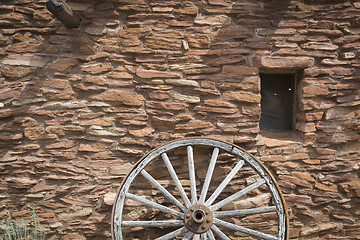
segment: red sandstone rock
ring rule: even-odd
[[[326,96],[330,93],[327,86],[321,85],[311,85],[303,88],[303,97],[311,97],[322,96]]]
[[[351,181],[353,182],[349,182],[341,183],[340,185],[340,189],[346,193],[348,197],[360,197],[360,182],[358,181]]]
[[[315,185],[315,189],[316,188],[323,191],[333,192],[337,192],[337,187],[335,186],[330,186],[322,184],[317,182]]]
[[[212,127],[213,125],[213,124],[199,120],[192,120],[188,123],[184,124],[180,124],[176,125],[175,129],[184,130],[200,129],[205,128]]]
[[[182,111],[188,108],[188,104],[182,103],[177,103],[163,102],[147,101],[146,104],[147,107],[152,108],[165,110],[176,111]]]
[[[119,32],[119,36],[125,38],[129,38],[145,36],[151,33],[151,28],[129,28],[127,29],[120,29]]]
[[[227,65],[223,66],[223,73],[237,74],[240,75],[257,75],[259,71],[257,68],[253,68],[239,65]]]
[[[140,95],[130,92],[126,91],[114,90],[109,90],[103,93],[92,97],[92,99],[103,101],[107,101],[117,105],[138,106],[142,106],[143,104],[143,97]]]
[[[217,32],[213,35],[212,40],[215,41],[226,41],[236,39],[242,39],[247,37],[252,36],[252,34],[248,29],[239,27],[230,27],[226,28],[222,28]]]
[[[197,15],[198,13],[198,8],[196,7],[184,7],[186,8],[181,8],[175,11],[176,13],[180,14],[193,15]]]
[[[105,144],[97,143],[93,143],[95,144],[81,144],[79,147],[78,151],[83,152],[95,152],[104,151],[109,148],[109,145]]]
[[[181,40],[177,39],[170,38],[158,37],[156,37],[150,36],[146,38],[145,43],[145,47],[153,49],[159,49],[176,50],[180,50],[182,45],[182,44]]]
[[[147,79],[156,78],[180,78],[181,76],[180,74],[176,73],[169,72],[165,72],[153,70],[149,70],[138,68],[136,71],[136,75],[141,78]]]
[[[164,130],[173,129],[176,123],[177,122],[173,119],[162,118],[154,116],[152,119],[152,123],[156,129]]]
[[[1,71],[4,75],[5,76],[11,78],[21,78],[26,76],[32,73],[34,73],[36,72],[36,68],[31,67],[27,68],[23,67],[5,67],[1,69]]]
[[[225,56],[217,58],[214,58],[207,62],[208,65],[213,66],[229,65],[230,64],[239,63],[245,61],[245,57],[240,55],[241,56],[234,56],[230,55],[232,56]]]
[[[110,69],[111,71],[112,65],[108,64],[95,64],[93,65],[85,66],[83,69],[83,71],[88,72],[95,75],[96,74],[105,73],[103,72],[108,72]]]
[[[187,41],[189,42],[189,46],[192,48],[209,48],[210,46],[210,39],[208,35],[200,35],[196,34],[198,35],[187,35]]]
[[[227,92],[224,94],[224,98],[227,100],[229,100],[237,102],[241,102],[256,103],[260,103],[261,97],[259,94],[255,94],[243,91],[239,91],[235,92],[236,91],[229,91],[231,92]]]
[[[134,136],[137,137],[142,138],[148,136],[150,136],[155,130],[153,128],[147,127],[147,128],[136,130],[129,130],[129,133]]]
[[[231,19],[229,16],[223,15],[210,15],[206,16],[202,15],[198,15],[195,19],[194,23],[201,25],[214,25],[229,26],[231,23]]]
[[[56,61],[52,63],[49,67],[50,69],[60,71],[62,72],[73,66],[77,65],[78,61],[74,59],[68,59],[64,58],[62,59],[56,60]]]

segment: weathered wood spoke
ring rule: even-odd
[[[243,166],[244,162],[243,160],[240,160],[236,165],[226,177],[223,181],[210,197],[205,203],[206,206],[210,206],[216,199],[221,193],[231,180],[240,169]]]
[[[166,221],[124,221],[122,222],[122,226],[127,227],[176,227],[183,226],[184,224],[183,220],[168,220]]]
[[[178,229],[174,231],[162,236],[162,237],[157,238],[154,240],[169,240],[179,236],[188,231],[186,227],[185,226],[183,227]]]
[[[141,173],[146,179],[156,187],[159,191],[163,193],[163,195],[167,198],[176,206],[182,211],[185,212],[186,210],[185,206],[183,205],[171,194],[159,183],[149,174],[144,170],[142,170]]]
[[[205,200],[208,190],[213,173],[218,155],[219,153],[219,148],[215,147],[217,148],[214,148],[210,161],[210,163],[208,169],[203,186],[200,197],[199,202],[201,204],[203,204]]]
[[[222,232],[219,228],[214,225],[210,228],[215,232],[215,234],[222,240],[232,240]]]
[[[195,234],[189,231],[182,240],[191,240],[194,236]]]
[[[240,198],[248,193],[261,186],[266,183],[264,179],[262,179],[252,184],[232,195],[214,205],[213,205],[209,208],[214,211],[236,200]]]
[[[134,237],[142,238],[139,229],[144,229],[144,234],[153,233],[158,235],[152,239],[159,240],[168,240],[176,238],[186,240],[213,240],[218,239],[225,240],[238,239],[239,233],[265,240],[287,240],[287,214],[283,197],[271,174],[258,160],[237,146],[216,140],[203,138],[191,138],[178,140],[162,146],[149,153],[136,164],[124,181],[115,200],[113,214],[113,240],[128,240]],[[247,205],[240,205],[248,201],[247,197],[252,198],[257,195],[262,196],[271,196],[264,202]],[[276,224],[259,230],[259,224],[251,225],[254,219],[258,219]],[[135,183],[135,179],[143,178],[154,187],[147,189],[140,189],[143,179]],[[219,174],[230,166],[224,164],[230,164],[234,167],[223,176]],[[175,187],[165,187],[164,182],[173,182]],[[242,226],[241,218],[248,219],[246,227]],[[228,210],[232,206],[243,206],[242,209]],[[248,176],[253,183],[246,186]],[[151,162],[155,162],[155,168],[149,167]],[[161,231],[150,230],[150,228],[161,228]],[[255,218],[245,218],[247,216],[256,214]],[[130,235],[132,228],[138,230]],[[148,214],[138,214],[146,210]],[[150,171],[159,171],[160,175]],[[275,217],[270,222],[268,217]],[[194,224],[200,226],[194,228]],[[162,194],[158,199],[158,194]],[[164,175],[161,171],[165,171]]]
[[[214,216],[217,217],[230,217],[243,216],[256,214],[263,213],[276,212],[277,210],[276,206],[267,206],[269,207],[264,207],[248,209],[235,210],[229,211],[224,211],[214,212]]]
[[[215,240],[214,234],[213,233],[211,229],[206,233],[206,235],[209,239],[210,240]]]
[[[195,174],[194,159],[193,152],[193,148],[190,146],[187,147],[188,160],[189,176],[190,180],[191,196],[191,202],[193,205],[197,203],[196,183]]]
[[[207,233],[203,233],[205,234],[201,234],[200,239],[201,240],[207,240]],[[209,229],[209,231],[210,231],[210,230]]]
[[[195,234],[192,240],[201,240],[200,235],[196,234]]]
[[[215,224],[227,228],[231,229],[235,231],[239,231],[255,237],[258,237],[267,240],[278,240],[278,237],[277,237],[267,234],[257,231],[247,228],[241,226],[226,222],[222,220],[215,218],[214,221]]]
[[[172,209],[157,203],[135,195],[130,193],[127,193],[126,196],[127,197],[135,201],[142,203],[151,207],[159,210],[163,212],[167,213],[176,217],[179,218],[183,219],[184,214],[176,211]]]
[[[161,155],[166,166],[174,182],[178,189],[182,199],[183,199],[184,202],[186,207],[188,208],[191,204],[187,196],[175,171],[166,153],[164,153]]]

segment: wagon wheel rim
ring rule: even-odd
[[[172,228],[176,229],[160,235],[156,240],[175,239],[236,239],[223,230],[240,233],[256,239],[275,240],[283,240],[288,239],[288,215],[284,198],[279,187],[271,173],[265,166],[252,155],[236,145],[209,138],[185,138],[165,144],[151,151],[138,161],[122,182],[114,202],[112,217],[112,238],[116,240],[127,239],[122,228]],[[226,218],[235,218],[241,216],[261,215],[271,213],[276,214],[277,229],[275,234],[268,234],[227,220]],[[165,214],[173,216],[175,219],[128,221],[123,219],[125,203],[128,199]],[[265,185],[271,196],[272,205],[228,211],[221,209],[247,196],[247,195]],[[171,203],[172,207],[147,199],[152,196],[143,197],[129,192],[133,182],[140,176],[144,178],[163,196]],[[216,200],[219,196],[241,170],[244,164],[251,167],[257,175],[256,181],[235,191],[221,200]],[[144,169],[150,164],[159,158],[164,165],[176,187],[177,195],[172,193]],[[235,165],[211,193],[210,189],[211,182],[220,154],[231,154],[236,160]],[[186,149],[187,166],[189,179],[189,190],[186,192],[173,165],[173,161],[169,157],[172,152],[179,149]],[[206,174],[200,186],[197,186],[194,151],[198,147],[206,147],[212,150],[208,163]]]

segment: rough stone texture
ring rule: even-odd
[[[284,194],[290,215],[290,239],[359,239],[360,217],[360,143],[360,126],[359,25],[360,2],[344,0],[303,1],[207,0],[186,1],[140,0],[70,0],[66,1],[83,17],[79,29],[67,29],[46,10],[45,1],[7,0],[0,3],[0,219],[29,217],[32,209],[36,209],[41,223],[48,233],[48,239],[109,239],[111,208],[118,187],[135,162],[147,151],[162,143],[186,136],[208,136],[223,139],[237,144],[254,154],[271,170]],[[273,72],[298,72],[296,131],[289,133],[264,133],[259,130],[260,108],[260,71]],[[234,203],[235,208],[269,200],[268,194],[260,197]]]
[[[254,58],[254,65],[260,68],[265,69],[303,69],[314,66],[314,58],[310,57],[289,57],[287,56],[283,57],[275,56],[277,57],[261,56],[263,57],[258,56]]]

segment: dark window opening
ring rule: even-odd
[[[296,74],[273,74],[263,73],[260,74],[261,80],[261,107],[260,130],[265,130],[286,131],[294,129],[294,119],[296,83]]]

